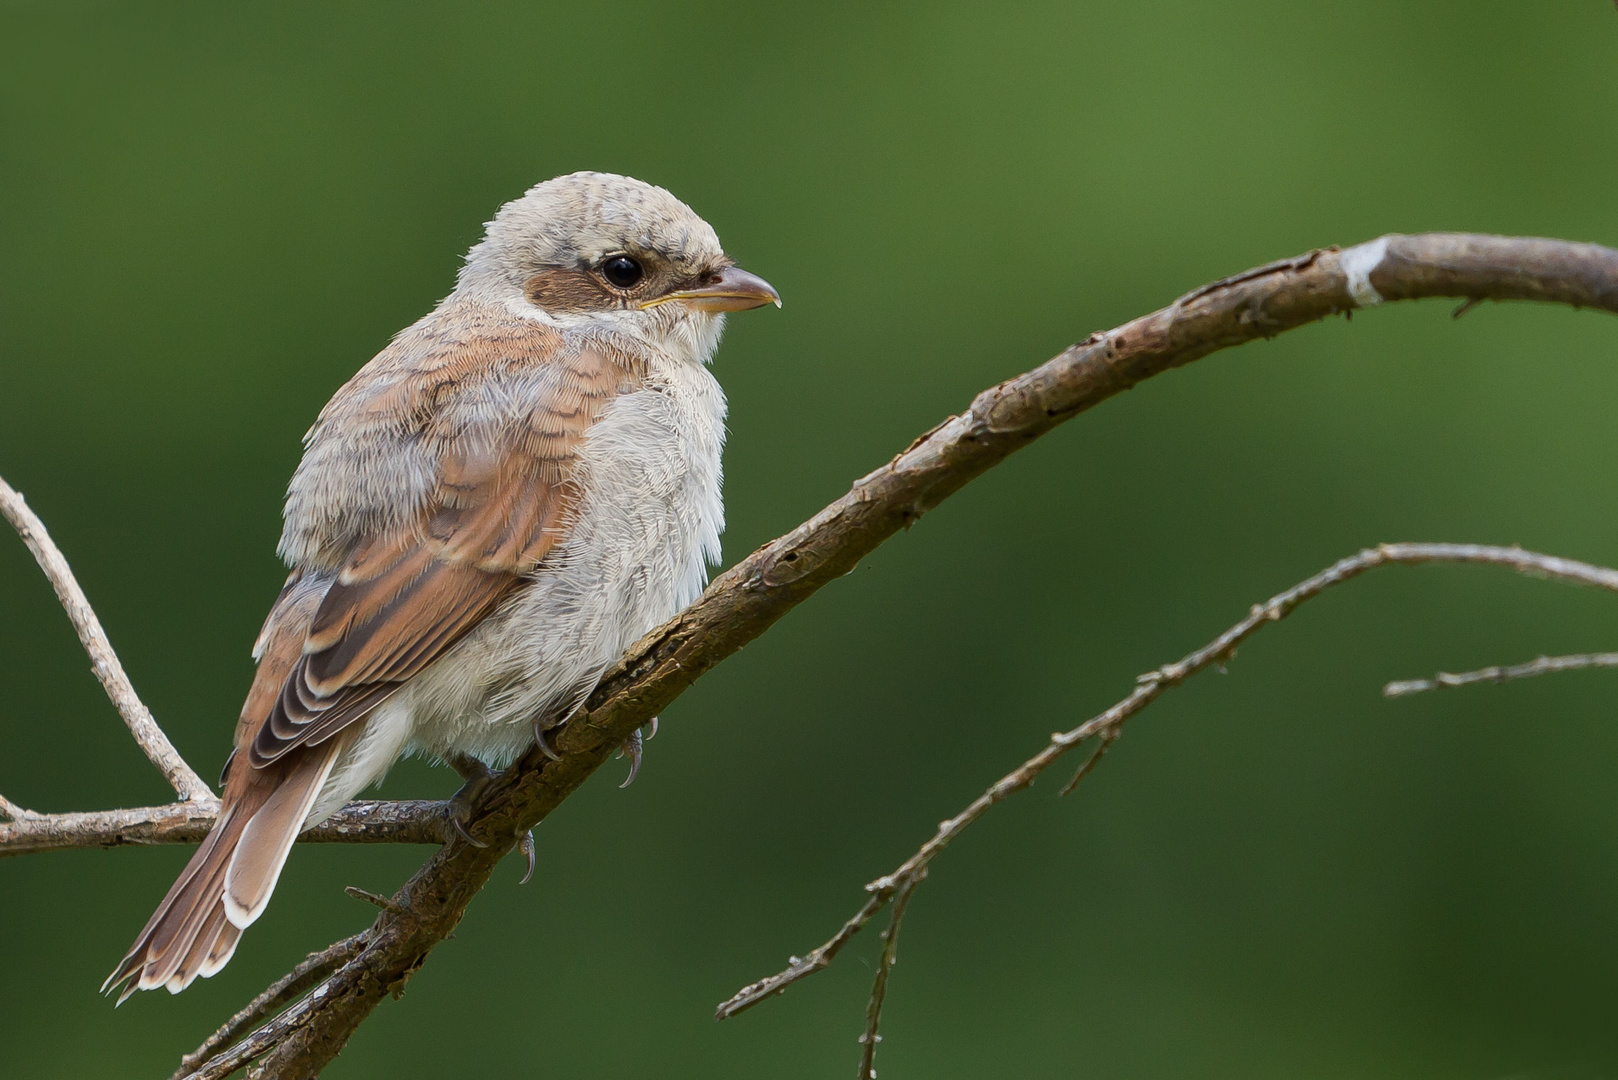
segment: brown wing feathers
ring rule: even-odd
[[[294,573],[272,611],[260,640],[261,660],[237,730],[237,753],[228,770],[221,817],[103,989],[123,987],[120,1002],[137,988],[179,990],[225,965],[243,928],[263,911],[293,842],[349,737],[338,738],[488,616],[535,569],[563,536],[579,498],[572,468],[580,442],[613,397],[638,382],[636,364],[595,352],[560,353],[556,336],[536,326],[521,333],[448,341],[405,373],[383,371],[368,388],[367,373],[390,358],[386,351],[327,406],[368,411],[390,410],[437,454],[437,482],[414,520],[391,531],[355,536],[336,571]],[[466,411],[453,408],[479,392],[478,377],[538,370],[546,377],[540,403],[525,416],[470,431]]]
[[[545,557],[563,533],[578,494],[570,473],[579,441],[627,376],[623,369],[585,353],[575,361],[595,361],[565,368],[551,395],[558,409],[534,412],[526,429],[513,432],[498,449],[479,454],[461,448],[441,455],[435,494],[413,529],[398,536],[363,538],[356,544],[316,611],[300,658],[268,719],[253,739],[249,753],[256,766],[274,760],[296,746],[318,744],[368,712],[485,618]]]

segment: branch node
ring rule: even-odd
[[[1072,777],[1059,791],[1059,797],[1064,797],[1071,793],[1079,784],[1096,766],[1119,736],[1121,730],[1118,724],[1112,724],[1104,727],[1098,731],[1099,741],[1096,747]]]
[[[4,797],[0,795],[0,815],[16,823],[20,823],[38,820],[42,815],[13,803]]]

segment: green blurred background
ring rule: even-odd
[[[1142,1],[1000,5],[0,4],[0,469],[53,528],[145,699],[193,764],[214,774],[251,672],[247,648],[278,585],[279,499],[312,416],[346,376],[443,294],[482,221],[536,180],[583,167],[627,172],[670,187],[713,223],[734,255],[781,288],[786,308],[736,317],[715,366],[731,397],[728,559],[793,526],[982,388],[1208,280],[1305,249],[1398,231],[1459,229],[1618,242],[1618,14],[1610,3],[1365,0],[1355,3]],[[879,875],[1044,738],[1127,693],[1134,675],[1201,644],[1259,600],[1364,544],[1405,538],[1507,542],[1618,563],[1618,320],[1564,309],[1487,305],[1457,322],[1436,302],[1317,325],[1171,373],[1078,419],[974,484],[707,678],[670,709],[638,783],[619,792],[620,761],[541,827],[536,881],[505,867],[398,1002],[382,1006],[328,1076],[817,1077],[851,1075],[877,937],[862,935],[833,969],[736,1021],[713,1023],[714,1003],[827,937]],[[1593,673],[1386,703],[1383,680],[1618,644],[1616,600],[1478,568],[1386,571],[1322,599],[1140,718],[1078,797],[1058,803],[1051,780],[999,809],[941,859],[911,908],[878,1060],[883,1077],[1618,1077],[1618,676]],[[144,994],[116,1012],[94,992],[189,853],[181,848],[55,854],[0,862],[0,1077],[162,1076],[218,1022],[307,952],[372,921],[343,885],[391,892],[428,850],[309,847],[296,850],[273,905],[224,973],[178,997]],[[57,604],[20,543],[0,535],[0,793],[40,811],[155,803],[167,794],[104,700]],[[450,773],[410,763],[389,777],[384,796],[445,795]]]

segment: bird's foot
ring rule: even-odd
[[[450,799],[450,824],[465,841],[475,847],[484,848],[488,845],[472,836],[468,830],[472,805],[485,788],[500,774],[480,760],[465,754],[454,754],[445,758],[445,762],[459,774],[465,782]]]

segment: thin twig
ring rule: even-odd
[[[809,955],[822,959],[817,963],[798,963],[746,987],[717,1007],[717,1017],[722,1020],[741,1012],[829,965],[831,957],[902,889],[911,888],[932,861],[957,835],[999,802],[1034,783],[1035,778],[1069,750],[1095,735],[1103,741],[1063,792],[1085,776],[1115,738],[1122,724],[1168,690],[1208,667],[1233,659],[1238,646],[1265,626],[1288,616],[1297,606],[1334,586],[1381,566],[1450,563],[1496,565],[1527,575],[1618,591],[1618,570],[1523,550],[1516,547],[1435,543],[1395,543],[1362,550],[1251,609],[1248,616],[1200,649],[1139,677],[1133,693],[1070,731],[1053,734],[1046,748],[1006,775],[954,817],[942,822],[934,836],[893,872],[865,886],[872,896],[830,941]]]
[[[1411,695],[1436,689],[1460,687],[1481,683],[1499,683],[1537,676],[1591,668],[1618,668],[1618,652],[1606,652],[1549,657],[1543,655],[1532,661],[1510,666],[1492,666],[1463,673],[1439,672],[1432,678],[1388,682],[1383,690],[1384,696],[1391,698]]]
[[[345,894],[352,898],[371,904],[395,915],[403,915],[408,914],[403,907],[390,898],[356,886],[347,886],[344,890]]]
[[[11,822],[0,822],[0,858],[57,850],[200,842],[212,827],[218,806],[194,801],[150,807],[104,811],[37,814],[0,800],[0,813],[12,817]],[[405,801],[366,801],[350,803],[298,838],[300,843],[403,843],[442,844],[451,809],[449,802],[429,800]]]
[[[881,1013],[892,968],[896,962],[897,939],[906,910],[915,890],[927,875],[927,866],[923,863],[901,878],[893,896],[889,925],[881,934],[884,943],[867,1008],[865,1029],[859,1040],[863,1048],[858,1080],[875,1080],[874,1059],[877,1044],[882,1040],[879,1031]],[[1097,731],[1098,745],[1058,794],[1067,796],[1091,773],[1120,735],[1120,727],[1115,725]]]
[[[875,1080],[874,1060],[877,1044],[882,1040],[879,1031],[880,1016],[891,971],[896,962],[897,942],[902,920],[915,888],[926,875],[926,869],[922,868],[917,874],[906,879],[894,896],[889,925],[882,935],[884,942],[867,1007],[866,1026],[859,1040],[862,1050],[858,1080]]]
[[[96,616],[63,555],[51,539],[42,522],[27,505],[22,495],[0,478],[0,513],[12,524],[37,561],[52,586],[91,661],[93,671],[148,759],[161,771],[182,801],[215,802],[215,796],[205,781],[183,760],[137,695]]]
[[[845,945],[878,913],[886,906],[890,897],[873,890],[865,905],[848,920],[832,938],[803,957],[793,956],[788,957],[788,967],[781,972],[744,987],[716,1009],[716,1019],[724,1020],[768,997],[781,993],[788,986],[828,966]]]
[[[194,1051],[182,1057],[179,1069],[172,1075],[171,1080],[179,1080],[192,1074],[223,1048],[227,1047],[265,1019],[324,979],[363,949],[368,939],[368,933],[360,933],[340,941],[318,952],[312,953],[285,976],[278,980],[232,1017]]]

